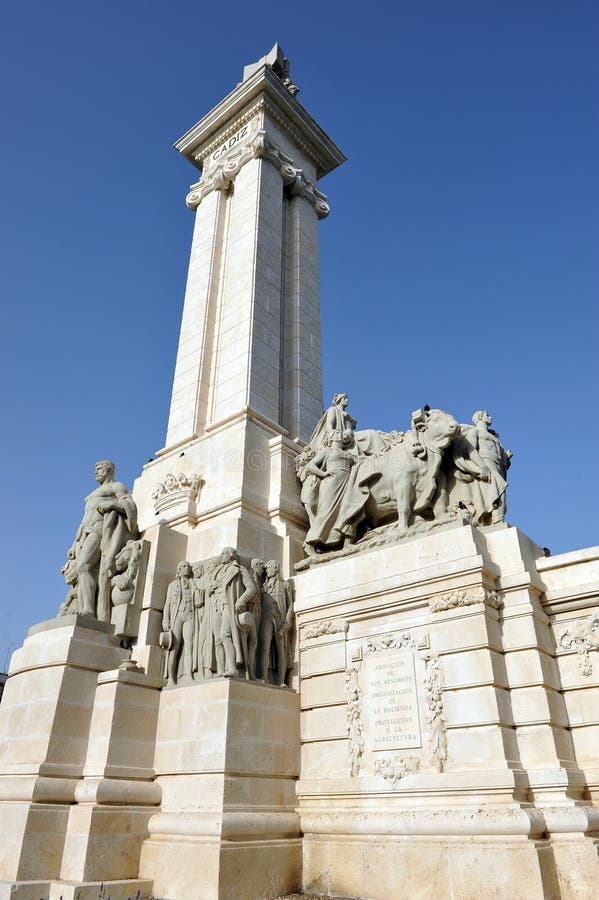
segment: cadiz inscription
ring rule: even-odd
[[[250,130],[250,126],[246,124],[233,135],[222,143],[211,155],[211,160],[215,162],[249,136]]]
[[[362,680],[364,695],[363,710],[367,711],[365,740],[371,751],[420,748],[422,744],[416,682],[414,651],[400,650],[375,654],[365,659],[362,668]]]

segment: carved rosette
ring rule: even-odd
[[[599,612],[595,612],[586,619],[573,621],[560,634],[558,640],[561,647],[568,650],[575,650],[578,656],[578,670],[581,675],[587,677],[591,675],[593,670],[589,651],[599,649]]]
[[[482,586],[481,587],[471,588],[454,591],[433,597],[429,598],[429,608],[432,613],[436,613],[456,608],[469,606],[482,603],[492,608],[497,609],[501,607],[503,602],[498,592]]]
[[[330,210],[325,194],[319,191],[316,185],[305,177],[301,169],[295,167],[292,159],[281,151],[266,134],[264,130],[259,130],[254,138],[239,148],[230,151],[222,161],[218,161],[213,168],[208,171],[197,184],[193,185],[186,199],[187,206],[195,210],[206,196],[214,190],[228,191],[241,168],[252,159],[265,159],[271,162],[279,172],[283,180],[285,187],[290,195],[303,197],[312,205],[319,219],[325,218]]]
[[[188,474],[181,472],[177,473],[169,473],[163,481],[158,484],[152,494],[156,514],[172,511],[183,504],[189,513],[190,504],[196,503],[200,489],[204,482],[199,474]]]

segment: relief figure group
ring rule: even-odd
[[[253,559],[247,565],[234,548],[225,547],[218,556],[192,564],[184,560],[178,564],[175,578],[168,586],[164,609],[160,643],[165,651],[164,674],[170,684],[189,683],[218,676],[239,677],[284,686],[288,684],[293,663],[295,627],[291,584],[281,577],[278,562]]]

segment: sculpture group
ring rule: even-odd
[[[503,521],[506,510],[506,475],[512,453],[503,448],[495,431],[490,428],[493,419],[485,410],[474,412],[471,425],[460,424],[449,413],[425,407],[412,413],[411,427],[407,432],[356,431],[356,420],[347,412],[348,398],[346,394],[335,394],[331,405],[322,416],[307,446],[295,461],[301,485],[301,498],[311,523],[303,546],[308,554],[338,550],[357,541],[375,527],[395,522],[400,535],[415,530],[424,522],[447,523],[461,511],[469,515],[474,525],[488,525]]]
[[[249,565],[242,561],[234,548],[225,547],[218,556],[192,564],[184,560],[178,564],[175,578],[167,588],[160,642],[166,652],[164,674],[170,684],[207,679],[218,676],[238,677],[286,686],[293,663],[294,639],[294,616],[291,584],[281,577],[278,562],[253,559]]]
[[[110,460],[99,460],[95,466],[95,477],[99,486],[86,497],[84,515],[73,542],[67,553],[67,561],[61,570],[70,588],[58,614],[76,613],[95,618],[110,623],[112,606],[130,602],[133,595],[141,551],[141,543],[137,540],[137,507],[125,484],[115,481],[115,466]]]
[[[337,394],[319,422],[309,443],[295,459],[302,499],[310,522],[304,545],[307,555],[342,550],[346,544],[355,544],[374,529],[393,523],[399,537],[428,523],[437,525],[452,521],[461,511],[477,526],[503,522],[506,510],[506,475],[512,453],[503,448],[487,411],[475,411],[471,425],[460,424],[445,411],[425,407],[413,412],[409,431],[356,430],[356,420],[347,412],[348,395]],[[181,560],[166,594],[160,643],[165,652],[164,674],[170,684],[220,677],[239,677],[282,685],[288,684],[294,649],[294,621],[292,585],[281,577],[278,561],[242,560],[234,548],[225,547],[219,555],[193,564]],[[115,481],[115,464],[103,459],[94,466],[98,487],[86,497],[84,515],[62,571],[70,588],[59,614],[77,612],[109,623],[113,607],[132,602],[141,554],[135,502],[123,483]]]

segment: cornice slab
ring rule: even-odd
[[[237,117],[261,95],[266,95],[285,121],[296,130],[312,151],[317,170],[317,178],[322,177],[344,162],[346,157],[304,108],[283,85],[280,80],[268,66],[263,66],[252,76],[240,84],[205,116],[175,142],[174,147],[198,169],[202,170],[201,151],[204,145],[208,145],[221,130],[225,129],[233,117]]]

